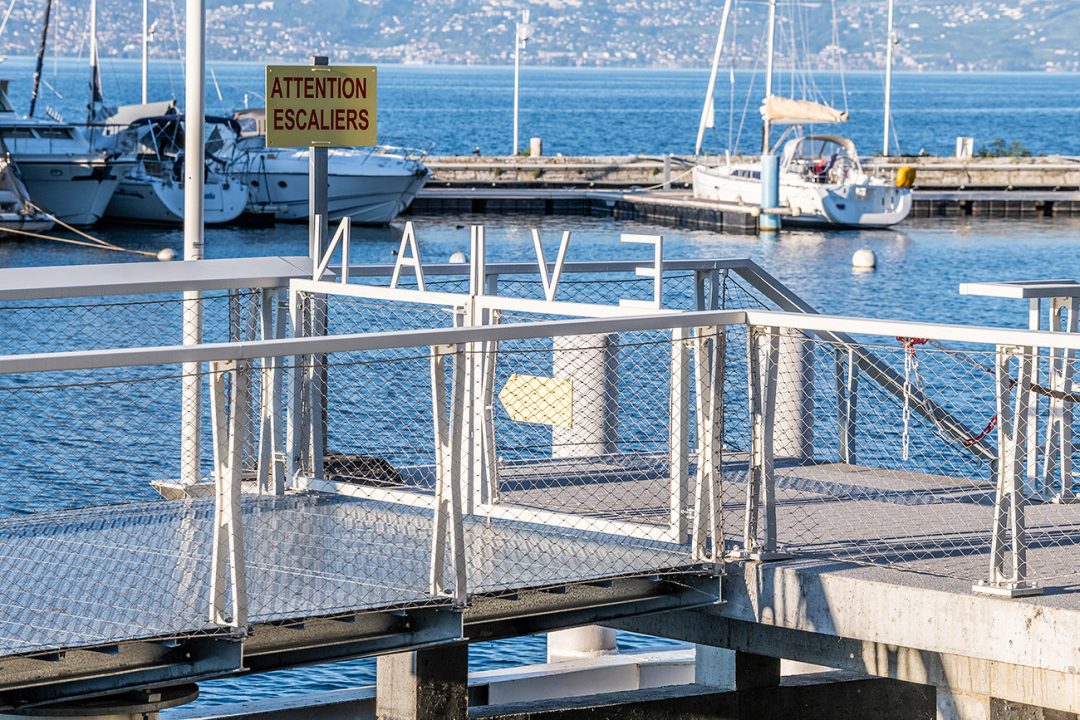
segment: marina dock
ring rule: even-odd
[[[409,214],[505,214],[580,215],[638,221],[667,226],[717,232],[756,233],[761,209],[757,206],[727,204],[696,199],[686,190],[619,191],[612,190],[527,188],[429,188],[421,191],[410,207]],[[911,217],[961,217],[1012,218],[1071,217],[1080,216],[1080,191],[955,191],[915,190]]]
[[[0,392],[5,395],[6,481],[25,488],[0,518],[0,566],[10,583],[0,641],[0,710],[46,712],[51,705],[154,689],[163,697],[207,678],[379,655],[378,714],[463,718],[468,694],[464,643],[598,624],[696,642],[699,685],[722,683],[718,658],[735,657],[736,692],[771,687],[782,657],[934,688],[937,717],[964,718],[995,701],[1080,713],[1077,509],[1072,471],[1049,460],[1075,457],[1072,422],[1047,430],[1027,417],[1068,413],[1067,397],[1032,389],[1055,386],[1032,369],[1038,349],[1080,350],[1076,334],[823,316],[748,260],[664,260],[655,278],[638,274],[640,262],[566,263],[553,287],[530,264],[484,264],[483,229],[473,229],[473,265],[410,265],[407,241],[397,266],[312,267],[308,258],[193,261],[163,284],[174,266],[154,263],[0,271],[0,314],[42,330],[36,342],[0,358]],[[173,346],[188,301],[180,293],[200,293],[206,343]],[[868,707],[840,683],[830,691],[853,712]],[[194,405],[200,429],[193,435],[179,419]],[[918,357],[921,379],[912,383],[908,362]],[[933,338],[917,346],[880,338]]]

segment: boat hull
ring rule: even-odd
[[[106,215],[111,219],[166,224],[178,224],[184,221],[184,190],[183,185],[152,177],[126,177],[120,183],[107,208]],[[240,182],[210,182],[204,185],[204,220],[206,224],[221,224],[231,222],[243,213],[247,205],[248,195],[246,187]]]
[[[779,189],[780,205],[792,213],[783,217],[783,224],[816,227],[884,228],[892,226],[904,220],[911,211],[911,190],[881,184],[863,183],[840,185],[811,183],[782,176]],[[695,198],[760,208],[761,185],[753,170],[746,168],[708,168],[699,166],[693,169],[693,188]]]
[[[328,185],[328,210],[331,221],[349,216],[354,224],[381,225],[389,223],[407,208],[429,177],[429,170],[419,162],[379,154],[357,155],[331,153],[329,160]],[[309,213],[309,188],[308,161],[306,154],[251,153],[244,161],[232,165],[231,172],[245,184],[249,191],[248,209],[251,213],[272,215],[278,221],[307,221]]]
[[[72,157],[64,159],[50,157],[18,156],[16,160],[20,169],[21,176],[35,205],[56,217],[60,222],[75,226],[89,226],[97,222],[104,214],[124,172],[132,166],[130,162],[104,160],[99,157]]]
[[[48,231],[54,226],[54,222],[46,217],[37,214],[25,215],[18,213],[0,213],[0,235],[11,235],[13,240],[19,235],[15,231],[39,233]]]

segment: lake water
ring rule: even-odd
[[[521,82],[521,139],[526,147],[530,136],[543,137],[547,154],[617,154],[692,153],[707,80],[708,70],[617,69],[524,67]],[[1080,111],[1080,75],[1035,73],[990,74],[899,73],[895,76],[893,108],[898,145],[905,153],[953,154],[956,136],[973,136],[978,148],[998,138],[1020,142],[1034,153],[1080,155],[1080,135],[1071,128]],[[386,65],[379,68],[379,135],[382,142],[429,148],[435,154],[464,154],[478,146],[484,154],[509,154],[512,137],[512,69],[508,67]],[[735,73],[733,78],[725,71],[718,84],[715,109],[716,126],[706,137],[705,149],[715,153],[729,147],[751,152],[758,150],[760,126],[757,110],[763,78],[749,71]],[[883,80],[880,73],[848,73],[846,104],[839,74],[820,73],[814,78],[821,100],[850,109],[851,119],[844,129],[865,155],[881,151]],[[263,105],[263,65],[254,63],[209,63],[208,100],[209,111],[226,114],[239,107]],[[56,91],[43,87],[39,115],[50,105],[71,121],[85,120],[89,73],[84,60],[46,60],[45,78]],[[137,61],[105,59],[101,70],[107,102],[114,105],[139,101],[140,67]],[[160,61],[151,64],[150,99],[182,98],[184,85],[180,63]],[[0,77],[11,79],[11,97],[20,113],[27,109],[34,63],[30,58],[13,58],[0,65]],[[789,78],[782,73],[777,78],[777,92],[790,92]]]

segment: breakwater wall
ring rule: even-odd
[[[415,213],[500,213],[575,214],[633,219],[696,229],[739,232],[752,231],[758,225],[756,207],[726,206],[694,199],[690,191],[693,158],[676,156],[532,157],[429,157],[432,179],[410,209]],[[1080,158],[1062,157],[1016,158],[873,158],[862,159],[865,167],[874,174],[891,180],[904,164],[917,170],[912,217],[970,216],[1024,218],[1080,216]],[[706,163],[721,163],[724,159],[713,156],[700,159]]]
[[[637,156],[502,156],[445,156],[428,158],[427,163],[433,172],[430,187],[578,187],[601,188],[661,187],[668,182],[672,188],[690,187],[689,169],[697,162],[693,157],[641,155]],[[862,159],[863,166],[874,175],[893,179],[898,168],[907,165],[917,170],[916,188],[925,190],[1080,191],[1080,157],[992,158],[961,159],[944,157],[871,157]],[[704,156],[699,160],[706,164],[721,164],[725,158],[716,156]],[[738,161],[757,162],[757,157],[739,157]]]

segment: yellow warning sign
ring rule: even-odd
[[[571,380],[536,376],[512,374],[498,396],[512,420],[520,422],[543,424],[566,428],[572,428],[573,412],[573,384]]]
[[[268,147],[351,147],[376,145],[377,72],[375,66],[266,65],[266,143]]]

